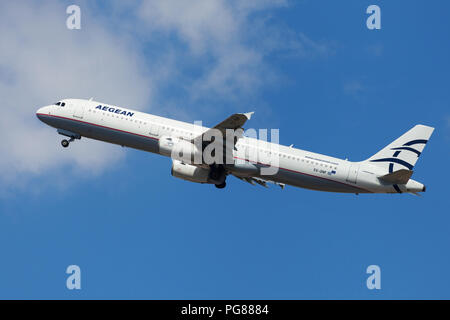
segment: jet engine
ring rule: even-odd
[[[225,186],[226,175],[224,170],[219,168],[211,167],[207,168],[194,166],[195,165],[186,164],[181,161],[173,159],[171,173],[174,177],[192,182],[201,183],[215,184],[217,186]]]
[[[195,166],[188,164],[182,162],[177,160],[173,160],[171,172],[172,176],[185,180],[198,183],[208,183],[209,178],[210,170],[209,168],[204,168]]]
[[[202,152],[192,143],[188,141],[174,137],[164,136],[159,140],[159,152],[163,155],[168,156],[175,160],[179,160],[185,163],[191,163],[202,164]]]

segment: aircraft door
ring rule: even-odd
[[[84,105],[74,105],[73,108],[73,116],[76,118],[83,119],[84,115],[84,109],[85,109]]]
[[[357,182],[357,177],[359,170],[359,165],[355,165],[355,164],[350,166],[348,174],[346,181],[352,183],[356,184]]]

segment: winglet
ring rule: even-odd
[[[250,120],[252,115],[255,113],[253,112],[249,112],[247,113],[242,113],[243,115],[247,117],[248,120]]]

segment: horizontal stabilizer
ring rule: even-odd
[[[406,184],[410,178],[414,171],[405,169],[401,169],[394,172],[378,177],[380,179],[386,182],[394,184]]]

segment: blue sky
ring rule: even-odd
[[[107,4],[81,1],[82,30],[69,32],[65,27],[67,1],[54,1],[1,4],[0,94],[5,118],[0,122],[2,165],[0,180],[0,237],[2,260],[0,267],[0,298],[127,299],[350,299],[441,299],[450,297],[448,174],[445,164],[449,159],[450,131],[450,61],[449,24],[446,14],[450,8],[447,1],[304,1],[258,1],[247,7],[238,2],[193,2],[185,8],[174,2],[138,2],[127,6],[117,1]],[[420,122],[437,128],[417,164],[413,178],[428,185],[422,198],[408,195],[347,195],[315,192],[291,187],[284,189],[255,187],[230,177],[226,190],[186,182],[170,177],[170,159],[151,154],[83,140],[63,151],[55,132],[38,121],[34,114],[38,107],[65,97],[90,98],[188,121],[201,120],[212,126],[235,112],[256,111],[248,125],[257,128],[280,128],[280,143],[355,161],[365,159]],[[81,266],[82,291],[67,291],[65,269],[72,264]],[[367,30],[365,10],[371,3],[381,6],[382,30]],[[367,290],[365,269],[372,264],[381,266],[381,290]]]

